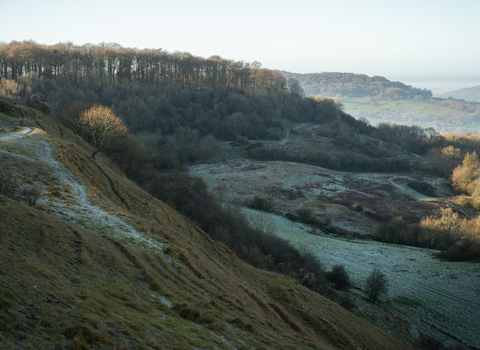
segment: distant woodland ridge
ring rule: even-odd
[[[340,95],[341,97],[345,96],[352,97],[375,97],[379,99],[401,98],[401,99],[417,97],[428,98],[432,97],[432,91],[425,89],[420,89],[409,86],[400,82],[393,82],[381,76],[376,76],[370,77],[364,74],[330,72],[302,74],[286,72],[282,72],[287,79],[293,78],[299,81],[306,94],[332,96]]]
[[[442,94],[441,97],[446,98],[452,97],[456,99],[463,99],[469,101],[475,101],[479,102],[480,100],[480,86],[473,86],[475,87],[466,88],[452,91]]]

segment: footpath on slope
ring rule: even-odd
[[[54,214],[60,218],[80,225],[93,231],[109,235],[131,243],[162,252],[162,244],[140,233],[130,224],[116,216],[91,203],[88,198],[88,191],[82,179],[61,163],[52,155],[51,140],[41,129],[24,127],[19,132],[0,133],[0,148],[3,142],[10,146],[21,148],[24,154],[22,156],[30,158],[40,168],[56,180],[55,185],[68,190],[69,194],[67,198],[63,199],[52,196],[48,198],[44,197],[38,202],[45,207],[47,212]],[[40,187],[45,190],[47,185],[40,183]]]

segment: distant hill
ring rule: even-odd
[[[456,99],[462,99],[468,101],[480,101],[480,86],[476,86],[468,88],[467,88],[450,91],[445,93],[439,96],[445,98],[452,97]]]
[[[378,76],[369,77],[369,76],[362,74],[330,72],[301,74],[286,72],[282,72],[287,80],[292,78],[297,79],[307,95],[320,95],[333,96],[340,95],[342,98],[346,96],[351,97],[370,97],[380,99],[408,99],[417,96],[422,96],[422,98],[429,98],[433,96],[430,90],[415,88],[400,82],[392,82],[384,77]]]

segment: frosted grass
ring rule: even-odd
[[[471,345],[479,347],[480,343],[480,264],[444,262],[434,258],[431,250],[360,240],[348,240],[316,235],[309,233],[299,225],[279,216],[250,209],[244,207],[242,210],[251,224],[286,240],[298,249],[313,253],[328,271],[335,264],[343,264],[349,273],[353,283],[362,286],[369,273],[375,268],[381,269],[387,276],[390,283],[389,298],[393,300],[397,298],[408,298],[415,301],[409,311],[409,317],[417,323],[423,323],[423,327],[433,327],[459,339],[465,340]]]

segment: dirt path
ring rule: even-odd
[[[138,232],[133,226],[117,216],[112,212],[108,212],[97,206],[92,204],[88,198],[88,191],[83,179],[59,162],[53,154],[48,136],[40,135],[41,129],[23,128],[20,132],[0,134],[0,141],[9,143],[9,147],[16,147],[29,150],[29,154],[33,154],[35,158],[31,160],[37,163],[39,167],[43,167],[50,177],[55,179],[55,186],[64,189],[68,194],[64,199],[49,195],[42,198],[38,203],[43,206],[45,210],[67,221],[74,222],[86,228],[101,234],[108,234],[122,240],[151,249],[162,251],[162,244]],[[49,193],[49,186],[42,183],[37,184],[45,192]],[[28,136],[25,140],[20,140],[20,138]]]
[[[23,127],[18,130],[19,131],[13,132],[4,132],[0,133],[0,141],[7,141],[18,138],[22,137],[27,136],[38,131],[42,129],[31,128],[27,127]]]

